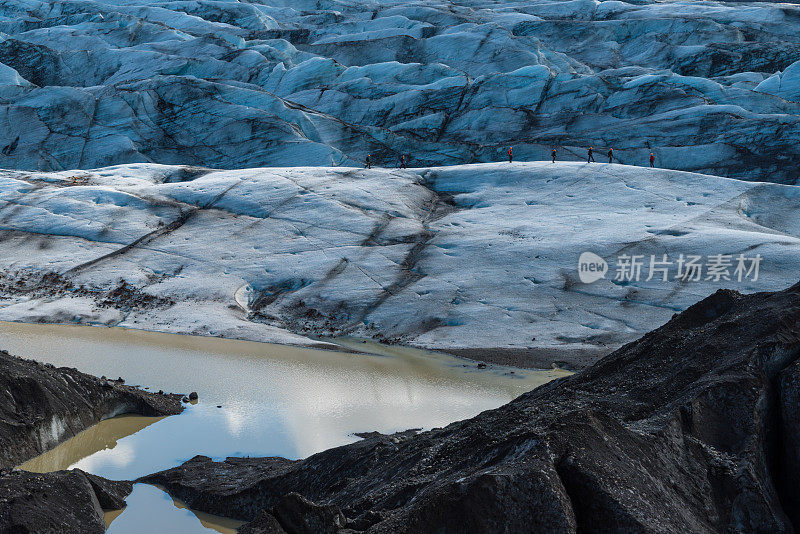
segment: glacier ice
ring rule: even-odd
[[[481,164],[401,170],[333,167],[269,168],[217,171],[196,167],[135,164],[78,172],[0,171],[0,219],[2,223],[0,266],[4,299],[0,320],[50,321],[61,320],[310,345],[316,337],[351,335],[440,349],[499,347],[567,353],[571,351],[605,351],[638,337],[718,288],[727,287],[747,292],[785,288],[795,277],[800,254],[800,187],[735,180],[684,172],[608,164],[534,162]],[[611,262],[622,254],[652,256],[761,254],[759,279],[729,280],[616,280],[612,274],[593,284],[581,284],[577,272],[578,257],[588,250]],[[157,296],[162,304],[115,306],[104,303],[104,294],[122,281],[146,295]],[[48,270],[63,274],[70,287],[14,292],[15,282]]]
[[[798,181],[800,129],[800,7],[792,4],[654,1],[534,0],[529,2],[459,1],[289,1],[5,0],[0,4],[0,168],[53,171],[145,162],[227,168],[270,166],[355,166],[369,153],[378,165],[395,167],[402,153],[416,166],[451,165],[502,160],[507,146],[513,144],[519,160],[547,160],[554,145],[564,161],[582,159],[586,146],[613,147],[620,163],[645,166],[652,150],[659,166],[741,179],[791,183]]]

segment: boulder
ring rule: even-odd
[[[110,481],[76,470],[39,474],[15,471],[0,477],[0,533],[64,533],[101,534],[105,532],[103,509],[119,509],[124,507],[124,499],[132,490],[131,483]]]

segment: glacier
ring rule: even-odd
[[[379,166],[396,167],[402,153],[415,168],[500,161],[511,144],[518,160],[547,160],[555,146],[560,160],[583,160],[589,145],[599,154],[612,146],[620,163],[645,166],[651,151],[660,167],[748,180],[796,184],[800,175],[800,5],[766,2],[545,0],[497,2],[493,0],[430,1],[314,0],[176,0],[0,0],[0,167],[45,172],[145,163],[236,169],[297,166],[348,167],[361,166],[368,152]]]
[[[800,187],[614,164],[570,162],[517,162],[406,169],[307,167],[225,170],[140,163],[83,171],[45,172],[12,170],[0,171],[0,320],[108,325],[315,346],[332,337],[368,338],[479,357],[497,349],[519,352],[529,364],[578,367],[665,322],[674,314],[723,286],[748,292],[781,289],[796,277],[800,248]],[[591,285],[580,281],[577,259],[589,250],[614,265],[622,255],[678,259],[680,254],[762,256],[758,277],[684,280],[675,276],[617,280],[614,271]]]

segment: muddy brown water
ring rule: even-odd
[[[200,401],[178,416],[159,418],[124,416],[104,421],[20,467],[39,472],[77,467],[111,479],[130,479],[178,465],[199,453],[219,460],[228,456],[280,456],[295,459],[359,439],[352,433],[368,431],[392,432],[406,429],[439,427],[499,406],[538,385],[569,373],[559,370],[532,371],[507,368],[478,369],[474,363],[436,353],[346,340],[341,343],[376,353],[357,354],[215,338],[158,333],[118,328],[63,325],[0,323],[0,347],[10,353],[59,366],[69,366],[98,376],[123,377],[130,384],[179,393],[199,392]],[[190,512],[158,488],[137,483],[123,513],[111,513],[109,532],[120,533],[162,530],[176,532],[232,532],[238,523]]]

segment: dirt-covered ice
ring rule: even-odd
[[[616,165],[542,162],[459,166],[429,169],[275,168],[224,171],[142,164],[78,172],[46,173],[4,171],[0,177],[2,320],[105,324],[295,344],[317,343],[312,338],[349,335],[442,349],[500,348],[549,353],[553,362],[574,351],[605,351],[640,335],[720,286],[752,291],[779,289],[795,276],[800,257],[799,187],[746,182],[690,173]],[[730,257],[729,280],[708,278],[705,270],[699,281],[676,279],[679,255],[702,256],[705,265],[716,255]],[[580,283],[577,268],[578,256],[589,250],[610,263],[606,277],[592,284]],[[615,280],[625,255],[642,257],[641,278]],[[761,259],[757,280],[754,271],[738,280],[735,270],[738,256]],[[650,258],[662,260],[665,253],[673,264],[665,282],[661,272],[647,281]]]

